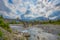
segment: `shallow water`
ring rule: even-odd
[[[43,29],[36,27],[30,27],[26,29],[22,26],[11,26],[12,29],[25,33],[29,33],[30,34],[30,38],[29,36],[28,40],[57,40],[58,36],[54,35],[50,33],[45,32]]]
[[[39,28],[34,27],[32,28],[28,28],[28,30],[21,31],[23,32],[27,31],[27,33],[30,33],[31,37],[30,35],[29,40],[57,40],[57,36],[49,33],[44,32],[44,30]]]

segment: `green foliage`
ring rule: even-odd
[[[16,21],[14,20],[10,23],[12,24],[16,24]]]
[[[0,19],[3,19],[3,17],[4,16],[0,15]]]
[[[13,19],[10,23],[9,21],[9,24],[23,24],[23,22],[22,21],[18,22],[14,20]]]
[[[0,37],[4,36],[3,35],[2,31],[0,29]]]
[[[60,36],[60,32],[58,35]]]
[[[0,16],[0,27],[1,27],[10,32],[11,32],[10,27],[9,29],[9,24],[7,22],[6,24],[2,16]]]
[[[47,21],[39,22],[42,24],[55,24],[60,25],[60,20],[52,21],[54,20],[51,20]]]

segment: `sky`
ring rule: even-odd
[[[26,19],[31,19],[29,20],[34,19],[35,19],[39,17],[43,17],[53,19],[58,18],[56,17],[60,16],[60,0],[5,0],[7,1],[3,0],[2,1],[0,0],[1,4],[0,5],[1,6],[0,9],[0,13],[4,13],[3,14],[5,18],[13,18]],[[57,12],[57,16],[56,14]],[[3,7],[2,8],[2,6],[3,6]],[[3,10],[2,11],[2,9],[3,9]],[[4,11],[5,12],[3,12],[3,11]],[[58,11],[59,11],[59,12],[58,13]],[[53,16],[53,17],[52,18],[52,16]]]

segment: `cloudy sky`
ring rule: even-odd
[[[35,19],[39,17],[42,17],[51,19],[55,19],[59,17],[60,17],[60,0],[0,0],[0,7],[1,5],[0,10],[0,14],[4,14],[2,15],[6,18],[13,18],[26,19]]]

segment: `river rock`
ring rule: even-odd
[[[32,27],[34,28],[29,28],[26,30],[22,31],[22,32],[27,34],[23,34],[26,36],[30,36],[28,40],[57,40],[57,36],[49,33],[43,32],[45,31],[41,29],[36,27]],[[28,33],[29,33],[29,34],[28,35]]]

